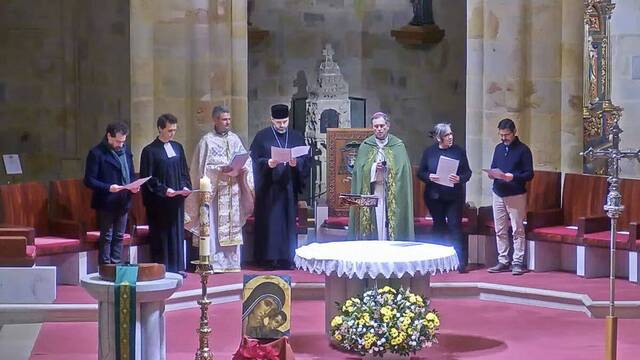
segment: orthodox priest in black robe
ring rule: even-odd
[[[271,107],[271,119],[272,125],[258,132],[253,141],[250,148],[253,164],[255,188],[255,205],[254,209],[255,225],[255,260],[259,265],[269,268],[293,268],[294,251],[297,247],[297,228],[296,224],[297,202],[298,195],[302,190],[309,173],[309,161],[308,154],[292,159],[287,162],[279,162],[273,159],[271,152],[271,147],[288,148],[306,145],[303,136],[298,132],[288,128],[289,118],[289,109],[287,105],[278,104]]]
[[[185,153],[182,145],[172,140],[177,130],[177,118],[169,113],[159,116],[157,123],[159,135],[153,142],[143,148],[141,155],[140,178],[151,177],[142,187],[143,200],[145,205],[149,229],[149,238],[152,258],[153,262],[165,264],[167,271],[177,272],[186,277],[186,271],[184,241],[184,198],[185,194],[180,195],[176,191],[192,189]]]

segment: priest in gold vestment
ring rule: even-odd
[[[210,206],[210,237],[211,261],[214,271],[220,272],[239,271],[241,263],[241,246],[243,242],[242,228],[248,217],[253,213],[254,195],[254,189],[252,165],[250,157],[241,169],[235,170],[230,165],[235,156],[247,153],[239,137],[231,131],[231,115],[227,108],[217,105],[212,112],[212,117],[214,129],[203,136],[196,148],[191,167],[194,184],[200,183],[196,179],[200,179],[205,175],[210,179],[212,186],[212,202]],[[199,220],[198,215],[198,196],[192,196],[188,198],[186,228],[195,235],[197,242]]]

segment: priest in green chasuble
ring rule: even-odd
[[[211,262],[214,271],[221,272],[240,271],[241,261],[241,246],[243,242],[242,229],[247,219],[253,211],[254,199],[254,187],[252,163],[248,153],[238,136],[231,131],[231,115],[227,108],[220,106],[215,106],[212,112],[213,129],[202,137],[196,148],[191,167],[192,175],[195,185],[205,175],[210,179],[212,192],[212,201],[210,205],[210,240]],[[185,222],[185,227],[195,235],[194,244],[198,240],[199,232],[199,205],[197,196],[192,196],[188,199],[186,209],[189,222]],[[230,165],[237,155],[236,163],[237,169]]]
[[[371,118],[371,123],[375,133],[363,141],[359,148],[352,174],[351,187],[351,192],[355,194],[368,195],[376,195],[378,199],[378,206],[374,208],[361,208],[357,219],[355,209],[350,209],[349,228],[349,239],[356,239],[355,228],[359,229],[358,239],[399,240],[414,240],[412,167],[404,143],[394,135],[389,134],[390,120],[387,114],[376,112]],[[357,221],[359,226],[355,226]]]

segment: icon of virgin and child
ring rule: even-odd
[[[243,335],[251,338],[260,339],[276,339],[284,336],[288,336],[290,331],[290,277],[286,276],[258,276],[246,275],[244,281],[243,299],[242,322]]]

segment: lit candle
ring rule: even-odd
[[[199,244],[199,256],[209,256],[210,254],[210,239],[207,237],[200,237]]]
[[[210,179],[205,174],[200,180],[200,185],[199,190],[204,191],[209,191],[209,193],[212,189],[212,187]]]

